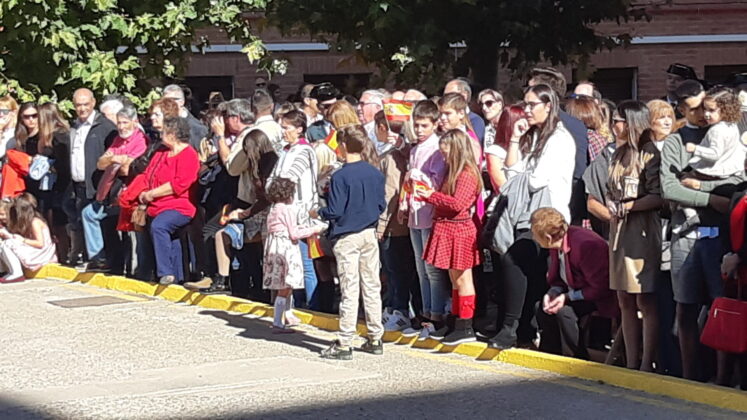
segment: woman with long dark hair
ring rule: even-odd
[[[559,211],[566,221],[570,223],[570,204],[575,157],[575,141],[559,118],[559,100],[553,89],[543,83],[529,88],[524,95],[524,118],[515,122],[505,162],[509,178],[524,172],[529,194],[543,193],[548,197],[549,206]],[[503,349],[511,347],[519,340],[530,343],[536,336],[536,329],[533,325],[534,308],[547,290],[546,277],[547,252],[532,240],[528,219],[514,226],[515,241],[501,258],[501,271],[504,284],[505,311],[501,328],[491,340],[491,346]]]
[[[657,348],[658,318],[656,303],[656,282],[660,275],[661,249],[661,225],[659,210],[663,203],[660,193],[659,173],[660,155],[653,141],[654,137],[650,127],[650,113],[645,104],[638,101],[624,101],[618,107],[615,114],[613,131],[621,143],[613,155],[609,168],[607,203],[611,213],[609,246],[610,250],[610,288],[617,291],[619,305],[622,312],[622,326],[628,368],[652,371]],[[638,319],[638,310],[643,314],[643,329]],[[641,346],[641,332],[643,337],[642,360],[639,356]]]

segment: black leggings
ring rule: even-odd
[[[524,232],[519,235],[514,243],[501,258],[501,271],[504,288],[504,315],[503,324],[504,328],[513,328],[514,323],[518,320],[518,328],[517,333],[519,341],[530,341],[536,337],[537,326],[534,320],[534,310],[536,303],[540,301],[548,289],[546,280],[548,252],[531,239],[531,232]]]

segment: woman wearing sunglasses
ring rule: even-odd
[[[486,150],[495,142],[496,128],[504,107],[504,103],[502,95],[498,92],[492,89],[483,89],[478,96],[478,103],[480,106],[482,114],[487,123],[484,140],[484,149]]]

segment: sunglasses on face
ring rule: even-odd
[[[0,109],[0,116],[4,116],[9,115],[12,111],[9,109]]]
[[[38,114],[36,113],[34,114],[26,114],[22,115],[22,118],[25,120],[37,119],[38,118]]]
[[[498,103],[498,101],[492,100],[487,100],[483,102],[481,102],[481,106],[484,107],[490,108],[491,107],[497,103]]]

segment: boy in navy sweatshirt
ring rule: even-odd
[[[361,154],[369,139],[364,128],[357,125],[341,128],[337,134],[340,152],[347,163],[331,177],[329,194],[327,200],[328,206],[309,213],[313,217],[319,217],[330,222],[329,237],[333,244],[333,249],[336,259],[342,295],[339,312],[340,317],[338,339],[328,348],[321,352],[324,358],[347,360],[352,359],[352,343],[356,333],[359,296],[362,292],[368,332],[368,338],[360,350],[374,354],[383,354],[382,336],[383,332],[379,274],[380,266],[378,243],[375,232],[379,217],[386,207],[384,191],[384,177],[378,169],[362,160]]]

